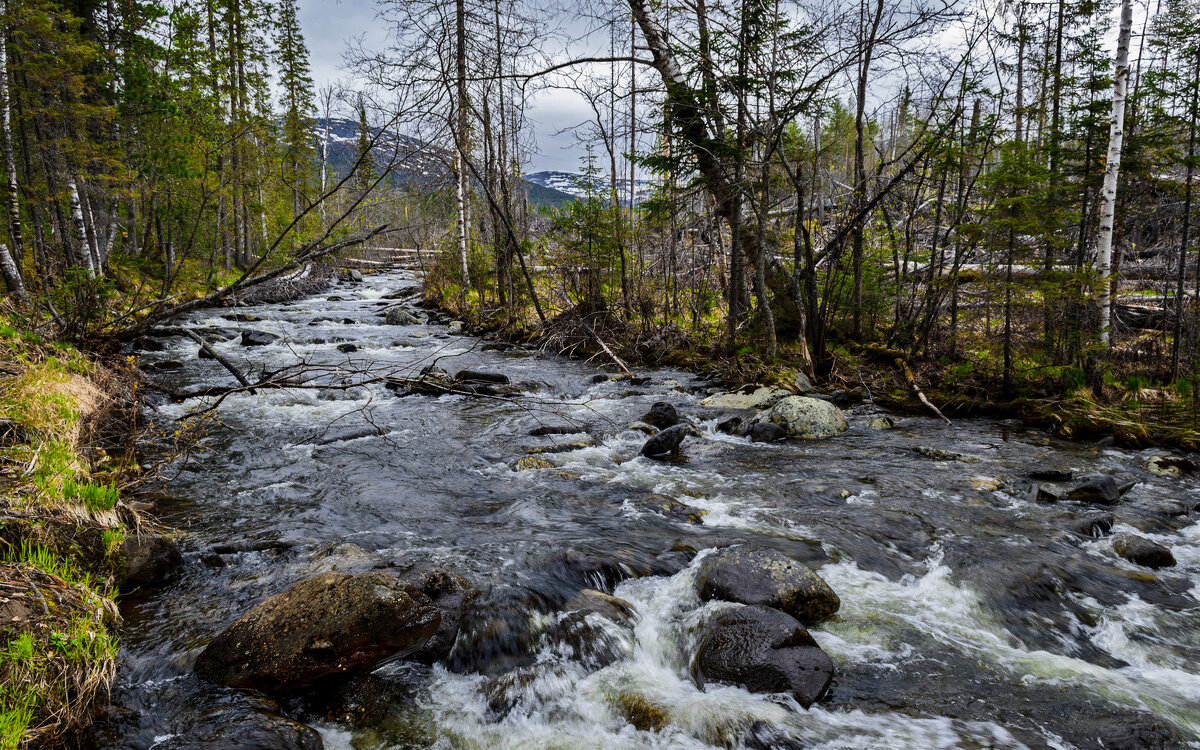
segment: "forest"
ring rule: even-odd
[[[63,337],[126,336],[181,311],[193,296],[212,302],[268,274],[287,273],[350,246],[420,248],[429,257],[428,291],[488,328],[517,327],[575,342],[608,337],[627,352],[682,350],[752,371],[789,363],[818,380],[845,374],[876,350],[935,365],[927,376],[986,403],[1030,393],[1149,404],[1145,412],[1194,422],[1197,378],[1196,265],[1191,224],[1200,51],[1196,7],[1177,1],[1137,10],[1095,3],[889,4],[721,3],[682,8],[630,3],[585,16],[515,3],[380,2],[377,20],[389,31],[383,49],[349,44],[344,82],[314,87],[295,2],[12,3],[5,13],[3,148],[8,190],[5,277],[11,304]],[[582,198],[556,211],[531,205],[522,175],[538,140],[526,102],[548,89],[567,89],[586,100],[595,117],[578,125]],[[352,164],[330,164],[328,122],[341,115],[362,123]]]
[[[289,395],[313,413],[378,386],[402,397],[477,397],[531,437],[577,434],[586,417],[551,426],[519,421],[595,400],[561,384],[591,366],[598,390],[626,382],[668,400],[691,387],[708,407],[773,409],[796,394],[835,404],[841,430],[896,426],[876,406],[961,432],[880,460],[902,474],[916,461],[941,461],[936,480],[950,486],[992,434],[973,417],[1089,446],[1193,452],[1200,449],[1200,199],[1200,3],[1190,0],[622,0],[585,6],[553,0],[374,0],[372,33],[345,40],[339,79],[315,75],[303,16],[312,0],[0,0],[0,158],[4,172],[0,268],[0,552],[0,749],[75,743],[116,679],[120,617],[152,623],[158,599],[118,602],[118,592],[160,585],[179,569],[239,570],[243,557],[342,554],[309,550],[311,527],[178,549],[168,525],[198,523],[174,493],[179,485],[236,503],[242,489],[213,483],[196,489],[174,464],[195,460],[227,480],[272,452],[240,409]],[[621,467],[700,444],[702,423],[657,400],[640,421],[604,414],[625,431],[533,448],[503,470],[552,472],[537,481],[637,485],[648,510],[687,524],[729,517],[718,480],[614,474],[561,457],[651,436],[647,445],[608,462]],[[801,534],[811,517],[746,521],[757,545],[817,544],[789,556],[828,565],[843,592],[882,591],[905,575],[952,599],[928,571],[967,570],[975,550],[942,545],[940,508],[920,530],[887,507],[871,552],[842,527],[817,525],[837,554]],[[1155,587],[1132,573],[1044,567],[1023,557],[1012,565],[1029,585],[1001,581],[1004,638],[1039,645],[1036,617],[1080,638],[1065,656],[1117,670],[1130,654],[1097,657],[1080,633],[1110,621],[1104,593],[1069,587],[1084,579]],[[479,595],[499,620],[540,606],[553,613],[590,590],[585,610],[624,622],[634,610],[678,629],[681,616],[617,582],[684,550],[702,562],[709,547],[692,540],[649,556],[650,534],[627,542],[641,558],[591,570],[585,583],[512,604],[490,589]],[[968,491],[1115,507],[1132,487],[1093,454],[1072,461],[1106,473],[1071,490],[1078,468],[1036,470],[1016,485],[979,474]],[[666,704],[615,689],[621,718],[641,732],[682,731],[718,747],[792,747],[750,742],[757,729],[696,728]],[[467,355],[502,352],[550,357],[541,386],[468,367],[451,378],[430,340],[473,336]],[[346,359],[328,363],[284,333],[227,329],[309,296],[330,310],[303,323]],[[293,719],[350,723],[342,704],[289,703],[304,680],[263,691],[292,697],[246,709],[276,737]],[[295,443],[312,450],[359,439],[401,440],[376,421],[377,393],[351,411],[367,428],[337,433],[341,413]],[[118,712],[101,720],[89,746],[131,747],[166,730]],[[556,190],[529,179],[552,139],[573,141],[575,169]],[[353,339],[366,307],[345,307],[350,294],[391,327],[450,325],[446,332],[400,339]],[[1157,483],[1200,471],[1194,457],[1136,461],[1156,502],[1174,492]],[[464,608],[477,593],[457,572],[410,579],[434,601],[454,590]],[[563,132],[548,133],[537,102],[574,101],[589,114]],[[1057,555],[1063,528],[1106,539],[1114,518],[1056,523],[1038,554]],[[966,509],[987,559],[1004,560],[993,518]],[[450,646],[428,663],[495,676]],[[1178,615],[1180,591],[1166,585],[1135,594]],[[710,429],[758,443],[755,415]],[[1035,589],[1073,600],[1017,617]],[[1045,456],[997,446],[1009,474]],[[878,746],[926,748],[916,724]],[[1193,709],[1170,709],[1171,732],[1200,728]],[[488,712],[521,689],[527,684],[489,684]],[[295,517],[368,536],[360,518],[313,519]],[[194,671],[210,682],[229,667],[201,654]],[[305,726],[287,748],[321,747],[317,731]],[[188,687],[168,699],[179,705],[218,699]],[[854,481],[876,486],[875,467],[859,456]],[[343,464],[294,484],[344,481]],[[49,624],[21,631],[16,624],[40,606]],[[473,557],[461,565],[495,571],[512,562]],[[793,471],[761,458],[768,485]],[[762,441],[810,437],[776,424]],[[401,375],[379,363],[417,351]],[[454,454],[481,434],[470,430],[441,449]],[[519,414],[496,404],[513,395],[530,398]],[[446,534],[421,510],[426,542]],[[805,630],[785,647],[821,650]],[[840,488],[847,504],[878,492]],[[227,688],[254,687],[255,679],[222,677]],[[1182,492],[1175,520],[1197,511]],[[799,705],[827,699],[828,680]],[[380,471],[400,471],[401,459],[378,459]],[[965,709],[954,721],[991,721]],[[575,573],[593,562],[556,561]],[[229,528],[257,526],[249,512]]]

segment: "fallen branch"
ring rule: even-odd
[[[601,348],[631,379],[635,376],[628,367],[609,347],[600,337],[592,327],[591,332],[594,338]]]
[[[953,424],[925,395],[918,385],[914,375],[904,356],[903,352],[878,345],[865,345],[865,350],[874,355],[891,359],[896,366],[901,372],[905,380],[921,403],[949,425]]]
[[[203,338],[190,329],[186,328],[179,328],[178,331],[200,345],[201,349],[220,364],[229,372],[233,375],[238,382],[243,386],[251,386],[250,382],[241,371],[213,347]],[[255,394],[254,390],[250,390],[250,394]]]

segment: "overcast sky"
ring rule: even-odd
[[[348,41],[362,37],[366,46],[382,43],[385,34],[376,16],[376,6],[374,0],[299,0],[300,20],[311,55],[313,78],[317,87],[348,79],[343,67],[343,54]],[[538,149],[525,169],[530,173],[547,170],[579,171],[582,152],[570,135],[554,136],[557,131],[575,126],[589,117],[589,111],[583,101],[576,96],[561,92],[547,92],[536,97],[530,104],[529,116],[534,125]]]

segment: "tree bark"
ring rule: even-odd
[[[1105,348],[1110,347],[1112,266],[1112,251],[1118,180],[1123,143],[1125,106],[1129,75],[1129,54],[1132,23],[1132,0],[1122,0],[1120,25],[1115,63],[1113,95],[1108,148],[1102,195],[1099,235],[1097,246],[1097,274],[1100,287],[1099,299],[1100,315],[1100,342]]]

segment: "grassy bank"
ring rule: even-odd
[[[9,318],[0,317],[0,748],[47,747],[63,742],[87,723],[96,700],[106,695],[114,674],[119,616],[114,598],[125,571],[123,547],[138,517],[123,504],[117,487],[121,473],[115,462],[94,442],[117,402],[127,401],[132,380],[94,362],[67,345],[50,344],[20,330]]]

